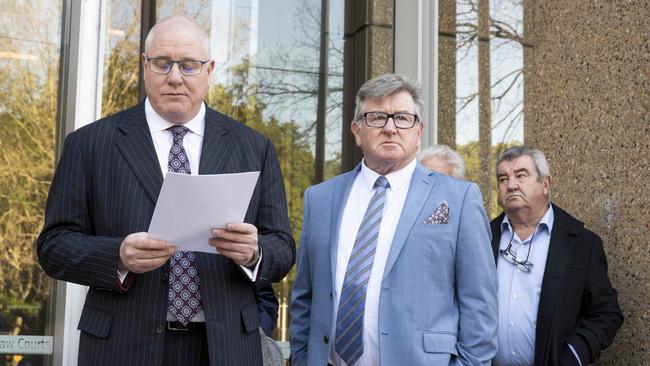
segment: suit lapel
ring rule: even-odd
[[[223,173],[228,160],[233,158],[233,154],[227,153],[232,150],[231,146],[232,140],[225,137],[229,132],[224,121],[222,116],[210,108],[206,107],[206,117],[203,142],[199,170],[199,174],[212,174]]]
[[[567,267],[570,262],[573,255],[576,243],[575,229],[571,226],[568,226],[565,217],[565,213],[554,205],[553,206],[554,214],[555,218],[551,235],[539,303],[537,319],[536,342],[536,353],[540,352],[545,353],[545,349],[550,346],[549,337],[553,329],[554,317],[564,278],[567,272]]]
[[[409,189],[395,233],[388,256],[386,264],[383,278],[386,278],[390,271],[415,224],[418,216],[426,202],[427,198],[431,191],[436,180],[418,163],[412,177]]]
[[[331,273],[332,277],[331,282],[332,287],[335,282],[339,238],[340,226],[344,209],[346,205],[351,189],[355,179],[361,168],[361,164],[358,164],[355,169],[345,174],[339,184],[334,187],[334,196],[332,202],[331,218],[330,219],[333,224],[333,229],[330,233],[330,237],[326,241],[326,243],[330,243]]]
[[[148,196],[154,203],[156,202],[163,182],[163,178],[160,165],[154,147],[153,142],[144,111],[144,103],[141,104],[127,111],[126,118],[119,122],[119,129],[125,134],[116,140],[116,144],[119,150],[127,161],[137,179],[143,187]]]

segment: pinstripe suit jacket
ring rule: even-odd
[[[45,212],[45,224],[37,243],[39,262],[48,275],[57,279],[90,286],[78,328],[82,331],[79,352],[79,365],[160,365],[163,352],[167,299],[168,265],[146,273],[136,275],[129,289],[123,292],[115,279],[121,241],[130,233],[147,231],[163,179],[142,104],[84,127],[67,136],[62,155],[52,182]],[[244,220],[257,226],[263,257],[257,277],[267,281],[279,281],[291,268],[295,260],[295,244],[290,233],[283,182],[275,150],[269,140],[246,126],[207,107],[206,122],[199,170],[200,174],[230,173],[260,170],[261,174]],[[223,256],[203,253],[197,254],[211,365],[262,365],[258,327],[259,319],[253,284],[233,261]]]

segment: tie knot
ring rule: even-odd
[[[379,176],[376,181],[374,185],[374,188],[378,188],[380,187],[384,189],[386,189],[390,187],[390,185],[385,176]]]
[[[173,139],[176,140],[182,140],[189,130],[187,127],[180,125],[176,125],[169,127],[167,130],[171,131],[173,135]]]

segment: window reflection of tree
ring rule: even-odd
[[[3,2],[3,20],[0,24],[0,109],[0,317],[0,333],[22,332],[28,328],[32,334],[44,334],[46,324],[39,314],[47,306],[50,282],[36,262],[33,244],[43,223],[43,210],[53,171],[55,147],[55,124],[58,98],[59,50],[61,19],[61,2],[20,2]],[[16,314],[21,314],[18,328]]]
[[[104,52],[105,56],[103,75],[102,94],[102,116],[107,116],[137,104],[139,90],[138,77],[140,57],[139,49],[140,45],[140,0],[115,0],[110,3],[107,13],[107,32]]]
[[[211,105],[262,132],[273,141],[278,152],[285,181],[290,219],[294,238],[299,241],[302,216],[302,196],[305,188],[314,183],[315,164],[313,147],[316,136],[316,100],[319,94],[319,56],[321,9],[312,2],[308,2],[297,8],[293,16],[296,21],[298,37],[291,37],[291,42],[269,45],[270,52],[265,52],[263,60],[257,55],[248,55],[238,64],[227,69],[229,83],[225,85],[213,85],[208,98]],[[326,140],[329,151],[325,158],[325,178],[338,174],[340,167],[340,137],[342,94],[342,25],[334,24],[340,30],[329,37],[329,67],[327,73],[328,84],[325,109],[326,121]],[[288,341],[288,308],[290,290],[295,274],[293,270],[281,283],[275,286],[280,302],[280,315],[276,338]],[[251,31],[245,22],[238,22],[237,32]],[[233,34],[234,38],[251,39],[242,35]],[[258,36],[251,34],[250,38]]]
[[[461,63],[473,56],[472,52],[477,46],[477,41],[491,42],[490,52],[494,53],[504,48],[511,48],[510,53],[501,58],[492,58],[488,64],[478,64],[479,72],[490,73],[490,71],[498,67],[508,68],[509,70],[492,81],[489,88],[498,92],[489,94],[494,106],[494,110],[498,110],[503,100],[521,86],[523,78],[523,67],[512,67],[508,57],[516,57],[523,58],[522,50],[517,48],[513,49],[513,42],[525,47],[532,47],[524,41],[523,32],[523,0],[504,0],[479,3],[493,5],[492,10],[487,7],[480,9],[478,0],[460,1],[456,2],[460,10],[457,14],[457,62]],[[491,122],[493,129],[505,123],[510,131],[523,121],[523,98],[518,98],[517,103],[504,113],[500,119]],[[460,112],[479,97],[479,91],[465,95],[457,96],[460,102],[457,111]],[[485,20],[485,24],[489,27],[489,34],[485,35],[479,34],[479,25],[482,16]],[[501,142],[506,142],[512,136],[512,132],[503,135]]]
[[[210,92],[209,101],[218,109],[246,123],[270,137],[278,150],[281,166],[285,180],[289,213],[294,238],[299,241],[302,216],[302,196],[305,189],[315,182],[315,164],[313,147],[316,136],[316,100],[319,94],[319,56],[321,9],[312,3],[305,3],[297,9],[292,17],[296,20],[298,37],[291,37],[291,42],[269,45],[270,52],[265,52],[263,60],[257,55],[250,55],[228,70],[230,83],[226,85],[213,87]],[[340,167],[340,135],[342,92],[342,31],[339,37],[329,37],[329,67],[326,75],[328,82],[325,110],[327,124],[325,133],[330,151],[326,156],[325,167],[325,178],[338,174]],[[280,302],[280,315],[275,335],[277,339],[288,340],[288,311],[290,290],[295,274],[294,269],[283,281],[275,286]],[[241,30],[251,29],[242,25]],[[343,26],[335,24],[339,29]]]
[[[506,147],[523,142],[520,134],[522,130],[524,106],[523,87],[524,72],[523,61],[524,47],[532,47],[524,41],[523,28],[523,12],[524,0],[494,0],[490,1],[468,0],[456,0],[456,65],[470,65],[475,68],[476,80],[471,80],[469,75],[458,74],[459,82],[468,82],[476,86],[474,90],[456,95],[456,113],[459,126],[467,125],[467,116],[478,119],[478,140],[458,145],[457,148],[465,158],[468,166],[468,179],[478,182],[483,194],[488,215],[493,215],[498,212],[494,184],[494,160]],[[467,134],[466,130],[462,127],[458,133]]]
[[[209,28],[210,22],[209,24],[213,3],[216,1],[210,0],[157,0],[156,5],[157,5],[158,13],[157,19],[161,19],[176,14],[183,14],[195,20],[199,24],[207,29]]]

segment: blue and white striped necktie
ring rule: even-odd
[[[379,176],[374,185],[375,193],[371,199],[358,231],[348,263],[341,293],[338,310],[336,329],[335,350],[348,366],[352,366],[363,355],[363,328],[367,287],[374,260],[381,221],[385,204],[386,190],[390,186],[385,176]]]

